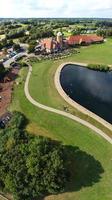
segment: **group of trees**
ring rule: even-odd
[[[15,51],[19,51],[21,48],[20,44],[15,44],[17,43],[13,44],[13,50]]]
[[[111,21],[107,20],[99,20],[101,21],[97,21],[95,25],[97,26],[95,27],[99,27],[103,28],[106,27],[104,28],[108,27],[106,28],[112,27],[112,19]]]
[[[28,53],[34,53],[35,49],[35,47],[36,45],[32,43],[30,43],[28,49]]]
[[[4,48],[4,52],[5,54],[5,50],[7,54],[7,48],[9,47],[13,47],[13,50],[16,51],[20,50],[21,46],[20,48],[20,44],[17,44],[12,41],[14,40],[11,40],[3,39],[0,44],[0,50]]]
[[[77,35],[81,34],[81,28],[77,27],[73,30],[72,31],[72,35]]]
[[[31,40],[32,39],[36,39],[48,37],[54,36],[53,30],[51,28],[43,27],[45,28],[39,27],[41,28],[35,27],[33,27],[30,31]]]
[[[33,136],[27,133],[24,129],[25,124],[27,123],[26,119],[21,113],[15,112],[12,117],[12,119],[8,127],[0,132],[1,139],[0,140],[0,187],[2,191],[7,192],[5,191],[12,193],[15,200],[19,200],[26,199],[24,200],[38,199],[39,196],[43,196],[47,194],[55,194],[63,191],[67,180],[67,173],[65,165],[64,152],[64,148],[61,144],[56,142],[49,139],[38,136]]]
[[[3,39],[0,43],[0,50],[3,48],[11,47],[14,43],[13,40],[11,40]]]
[[[17,29],[15,30],[11,30],[7,35],[6,33],[6,38],[9,39],[13,39],[23,37],[25,34],[25,30],[23,29]]]
[[[112,36],[112,28],[104,29],[106,28],[102,29],[104,28],[101,28],[97,30],[97,35],[101,36],[106,37]]]

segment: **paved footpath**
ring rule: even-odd
[[[30,103],[39,108],[53,113],[60,115],[73,120],[91,129],[96,132],[96,134],[100,135],[101,136],[105,139],[110,143],[112,144],[112,138],[111,138],[105,133],[99,129],[97,128],[93,125],[88,122],[83,120],[78,117],[75,116],[69,113],[59,110],[55,109],[56,108],[49,107],[45,105],[41,104],[33,99],[30,94],[29,91],[29,86],[28,88],[30,78],[32,71],[32,67],[33,66],[29,65],[29,69],[25,83],[24,90],[26,98],[28,99]]]
[[[0,198],[2,198],[2,200],[9,200],[9,199],[5,197],[1,194],[0,193]]]

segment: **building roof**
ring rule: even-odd
[[[50,49],[52,48],[52,40],[54,39],[50,38],[46,38],[42,40],[41,39],[41,44],[45,47],[43,48]]]
[[[41,45],[45,48],[49,50],[52,50],[56,48],[57,44],[57,42],[52,38],[46,38],[42,40],[41,41]]]
[[[83,43],[90,44],[95,42],[99,42],[103,41],[103,37],[102,37],[95,35],[76,35],[74,36],[70,36],[67,40],[69,45],[78,44]]]
[[[89,35],[89,37],[92,41],[93,42],[100,42],[104,40],[104,38],[100,36],[95,35],[97,34],[91,34],[93,35]]]

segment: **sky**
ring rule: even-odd
[[[70,18],[77,17],[89,17],[112,18],[112,0],[0,0],[0,17],[15,17],[19,18],[19,17],[23,18],[28,17],[26,18],[39,17],[43,18],[48,17],[66,17]]]

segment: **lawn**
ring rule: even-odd
[[[75,61],[85,62],[88,63],[97,63],[108,64],[112,65],[112,40],[110,37],[105,43],[97,45],[92,45],[88,47],[84,47],[80,49],[80,53],[78,54],[74,57]]]
[[[60,61],[54,62],[56,61],[47,61],[39,63],[34,63],[33,65],[33,69],[32,76],[30,80],[30,87],[29,85],[30,92],[33,98],[41,103],[58,109],[62,110],[65,108],[63,107],[68,107],[70,113],[82,118],[87,121],[91,122],[91,123],[104,131],[112,137],[112,135],[111,131],[110,131],[102,125],[99,123],[95,121],[97,120],[92,119],[86,115],[83,114],[76,109],[67,104],[60,96],[56,90],[55,88],[54,81],[54,75],[57,68],[61,63],[69,61],[73,61],[74,59],[77,55],[75,55],[71,57]],[[35,83],[36,85],[36,87],[34,87]]]
[[[81,169],[79,174],[74,163],[71,164],[71,168],[73,176],[73,180],[69,184],[65,193],[57,195],[50,196],[45,199],[50,200],[91,200],[112,200],[112,191],[111,187],[112,183],[112,146],[102,138],[98,136],[91,130],[71,120],[66,118],[37,108],[32,105],[28,101],[25,97],[23,89],[25,77],[27,73],[27,67],[21,70],[19,81],[22,83],[15,87],[12,102],[10,109],[13,110],[18,110],[22,112],[26,115],[29,120],[29,124],[26,128],[33,133],[42,135],[61,141],[66,145],[70,145],[73,149],[76,146],[78,146],[85,156],[79,156],[80,163],[77,169]],[[30,92],[33,97],[41,102],[59,109],[63,109],[63,105],[67,105],[61,97],[60,97],[55,89],[53,82],[54,73],[59,64],[67,60],[62,60],[55,62],[49,61],[45,61],[41,63],[34,63],[32,76],[30,82]],[[87,60],[91,63],[92,62],[107,63],[111,64],[111,57],[109,57],[108,62],[106,61],[107,53],[107,49],[112,50],[108,47],[111,46],[111,39],[107,43],[100,45],[96,45],[80,50],[81,53],[76,55],[72,55],[68,60],[75,61],[86,62]],[[102,169],[102,173],[97,174],[99,169],[96,174],[96,162],[95,160],[99,161],[103,170]],[[75,112],[74,114],[80,115],[77,110],[73,111],[69,106],[70,112]],[[88,153],[95,159],[94,161],[89,158]],[[100,47],[104,55],[102,57],[101,54],[103,54],[99,51]],[[87,168],[91,166],[92,175],[89,169]],[[88,56],[88,51],[89,53],[89,59]],[[94,179],[91,178],[94,176]],[[109,52],[111,54],[110,50]]]

